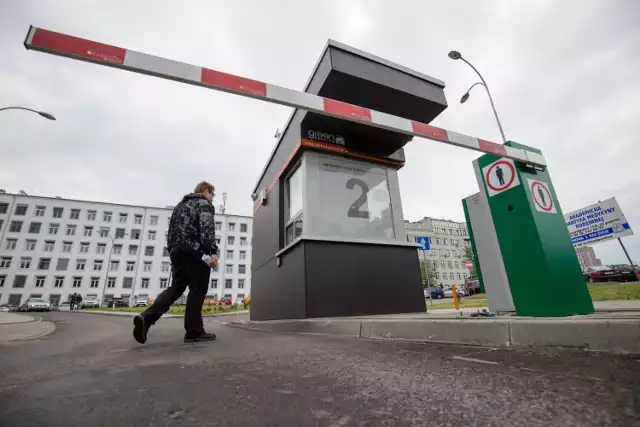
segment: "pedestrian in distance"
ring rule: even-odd
[[[68,299],[69,304],[70,308],[70,311],[73,311],[75,302],[75,293],[71,293],[73,294],[69,294]]]
[[[205,332],[201,312],[207,291],[211,269],[218,265],[218,250],[215,239],[215,225],[214,218],[215,212],[212,202],[215,192],[213,185],[204,181],[196,185],[194,192],[186,195],[173,210],[168,230],[167,247],[170,256],[173,280],[169,288],[160,293],[152,305],[134,319],[133,337],[140,343],[146,343],[148,331],[182,294],[189,287],[184,320],[185,342],[211,341],[216,339],[216,334]]]

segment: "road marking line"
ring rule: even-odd
[[[494,365],[498,365],[500,363],[491,361],[474,358],[471,358],[459,356],[453,356],[452,359],[465,361],[472,362],[488,364]]]

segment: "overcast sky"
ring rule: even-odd
[[[508,139],[543,149],[564,212],[615,196],[631,225],[640,234],[640,6],[638,1],[385,1],[221,1],[205,0],[177,1],[0,0],[0,106],[21,105],[49,111],[59,119],[55,123],[25,112],[0,112],[0,187],[14,193],[23,188],[28,194],[163,206],[173,204],[201,178],[215,182],[217,193],[228,192],[227,212],[251,215],[251,191],[274,145],[273,133],[283,126],[292,109],[201,88],[25,50],[23,42],[30,24],[40,27],[301,90],[328,37],[444,80],[449,107],[432,124],[497,142],[501,141],[486,94],[478,86],[464,105],[457,100],[477,77],[463,62],[447,59],[448,50],[459,49],[483,74],[490,87]],[[460,199],[478,191],[471,163],[477,153],[417,138],[406,146],[407,164],[399,173],[405,219],[415,221],[427,216],[464,220]],[[617,242],[599,244],[595,251],[606,262],[625,262]],[[633,258],[640,261],[640,236],[625,238]]]

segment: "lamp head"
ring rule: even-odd
[[[468,99],[470,95],[470,93],[468,92],[466,93],[461,97],[460,102],[461,104],[466,102]]]
[[[52,115],[50,114],[45,112],[39,111],[38,114],[43,117],[49,120],[55,121],[57,119]]]
[[[456,60],[461,59],[462,57],[461,53],[457,51],[453,50],[449,52],[448,55],[451,59]]]

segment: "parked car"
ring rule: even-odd
[[[57,306],[57,310],[60,311],[70,311],[70,303],[68,302],[62,302]]]
[[[0,312],[14,312],[18,311],[18,307],[15,305],[5,303],[5,304],[0,305]]]
[[[621,274],[610,266],[595,266],[593,267],[589,267],[585,270],[584,275],[584,279],[590,283],[598,282],[617,281],[621,280]]]
[[[232,299],[229,297],[224,297],[220,300],[222,305],[232,305],[233,303]]]
[[[100,305],[99,301],[97,297],[86,297],[82,302],[81,304],[82,308],[98,308]]]
[[[616,265],[610,265],[620,276],[619,280],[624,282],[629,281],[636,281],[637,279],[636,273],[640,276],[640,267],[637,266],[632,266],[628,264],[620,264]],[[634,267],[636,268],[634,272]]]
[[[133,306],[136,307],[146,307],[148,302],[148,298],[146,297],[137,297],[134,299],[134,303]]]
[[[480,282],[478,277],[476,276],[471,276],[467,279],[466,284],[466,286],[469,291],[469,295],[473,295],[480,292]]]
[[[452,289],[453,288],[449,287],[444,290],[444,297],[447,298],[453,298],[453,294]],[[462,286],[456,286],[456,292],[459,300],[465,296],[464,291],[459,288]]]
[[[124,298],[120,297],[115,297],[107,301],[107,307],[127,307],[128,305],[127,301]]]
[[[23,312],[38,311],[51,311],[51,304],[47,301],[41,298],[29,298],[19,307],[19,311]]]
[[[443,289],[440,287],[430,287],[425,289],[424,288],[424,292],[425,298],[429,298],[429,293],[431,294],[431,298],[434,299],[441,299],[445,298]]]

